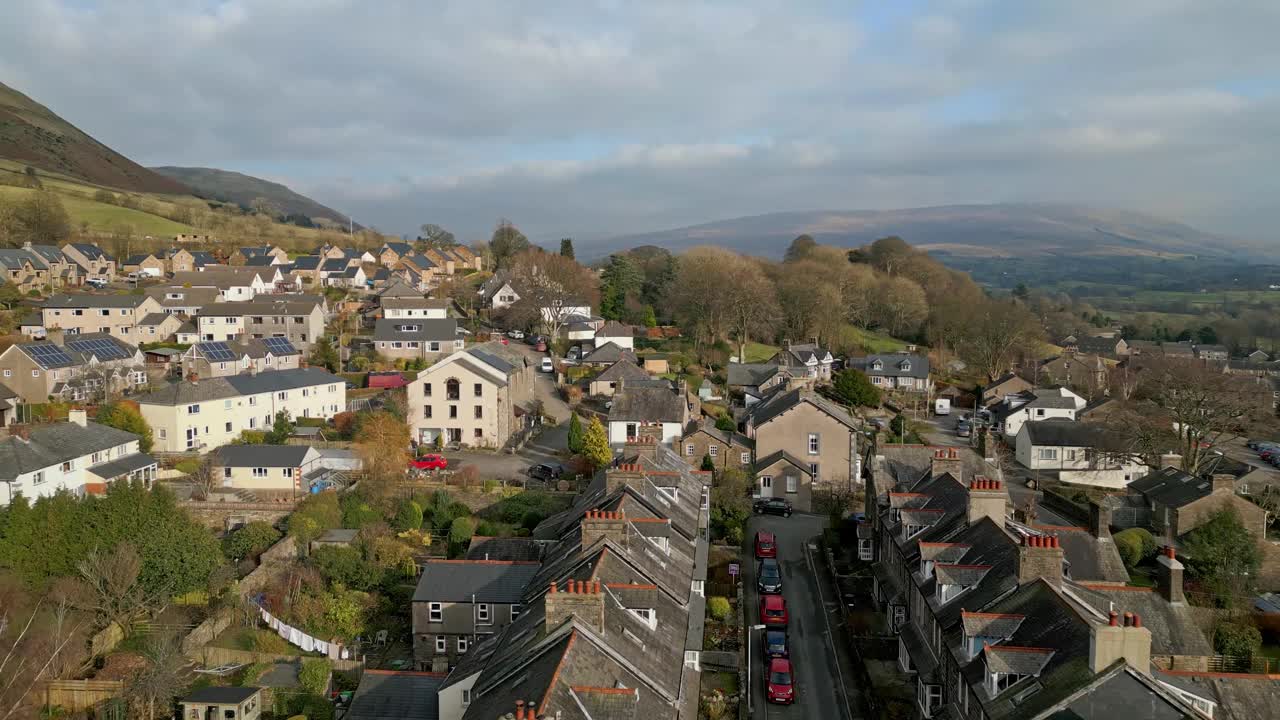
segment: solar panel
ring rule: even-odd
[[[236,359],[236,355],[230,348],[226,342],[205,342],[196,344],[200,351],[209,360],[219,362],[232,361]]]
[[[114,360],[127,358],[131,355],[123,346],[106,338],[91,338],[93,339],[71,340],[66,341],[66,346],[83,353],[92,354],[100,360]]]
[[[297,351],[287,338],[279,337],[270,337],[262,339],[262,341],[269,351],[276,356],[297,354]]]
[[[45,368],[74,365],[72,358],[60,346],[49,344],[51,345],[29,345],[25,347],[28,354]]]

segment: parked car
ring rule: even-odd
[[[557,479],[562,475],[563,470],[562,466],[544,463],[540,463],[529,467],[526,472],[532,478],[539,480],[547,481]]]
[[[546,339],[545,337],[537,334],[533,334],[526,338],[526,342],[530,345],[536,345],[540,343],[544,343]]]
[[[540,370],[543,372],[549,373],[555,371],[554,362],[550,356],[544,356],[541,361]]]
[[[774,594],[781,593],[783,582],[780,567],[776,559],[772,558],[766,558],[760,562],[757,577],[757,591],[763,594]]]
[[[769,627],[781,627],[785,628],[789,620],[785,600],[782,595],[761,595],[759,606],[759,622]]]
[[[539,352],[547,352],[548,347],[545,341],[540,341],[534,345],[535,350]]]
[[[956,433],[957,437],[966,438],[971,436],[972,432],[972,428],[970,423],[966,421],[962,421],[956,424]]]
[[[791,704],[795,702],[795,694],[792,670],[790,660],[783,658],[776,658],[769,661],[766,674],[766,691],[768,703]]]
[[[775,658],[789,658],[789,651],[787,635],[785,630],[774,629],[765,631],[762,647],[765,663]]]
[[[888,428],[888,422],[886,419],[879,417],[875,417],[870,420],[870,424],[878,430],[883,431]]]
[[[93,288],[101,290],[107,287],[107,281],[99,278],[85,280],[85,284]]]
[[[525,335],[523,331],[519,330],[510,330],[507,334],[508,337],[512,339],[523,339]]]
[[[784,498],[762,498],[756,500],[753,504],[753,511],[757,514],[771,514],[785,517],[789,517],[793,511],[791,503]]]
[[[424,455],[409,462],[412,468],[422,471],[447,469],[448,465],[447,459],[440,455],[432,453]]]
[[[777,550],[776,539],[773,533],[765,531],[758,531],[755,537],[755,554],[758,559],[767,558],[777,558]]]

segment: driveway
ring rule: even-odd
[[[953,411],[952,415],[940,416],[931,416],[920,421],[923,428],[922,435],[927,444],[946,447],[968,447],[970,438],[961,438],[956,436],[955,429],[959,420],[960,412]]]
[[[783,593],[789,613],[788,633],[796,687],[796,703],[790,706],[766,703],[762,672],[764,668],[760,647],[763,632],[748,630],[751,634],[750,677],[753,717],[775,719],[835,720],[855,718],[849,704],[857,699],[846,697],[846,682],[850,677],[848,653],[837,654],[832,631],[839,631],[839,601],[817,547],[818,537],[828,520],[825,516],[796,513],[791,517],[753,516],[747,524],[743,569],[745,616],[748,629],[759,622],[753,542],[756,531],[764,529],[774,533],[777,539],[779,559],[783,575]]]
[[[445,453],[451,470],[458,470],[468,466],[476,467],[482,479],[502,479],[525,478],[527,468],[534,464],[543,463],[563,464],[566,460],[560,454],[567,449],[568,424],[546,426],[540,434],[515,454],[487,451],[469,451],[463,450]]]
[[[538,370],[542,359],[548,353],[542,353],[522,341],[512,340],[509,346],[524,354],[535,369],[535,380],[534,384],[535,398],[541,402],[543,407],[543,414],[549,418],[557,425],[568,422],[570,415],[570,408],[561,397],[556,387],[554,373],[545,373]]]

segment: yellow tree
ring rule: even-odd
[[[609,445],[606,429],[598,418],[593,418],[591,422],[586,429],[583,438],[582,457],[595,469],[608,465],[612,460],[612,450]]]
[[[409,459],[410,436],[407,425],[390,413],[380,411],[366,416],[359,425],[355,439],[363,460],[367,485],[377,494],[384,494],[393,483],[403,479]]]

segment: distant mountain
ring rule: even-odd
[[[786,212],[731,219],[671,230],[617,237],[603,241],[591,250],[608,252],[641,245],[657,245],[676,251],[705,243],[726,246],[745,253],[779,258],[796,235],[809,234],[820,243],[853,248],[889,235],[898,235],[911,244],[944,258],[1021,258],[1047,260],[1057,256],[1080,258],[1086,256],[1101,260],[1111,256],[1166,258],[1196,256],[1240,259],[1276,257],[1277,250],[1258,243],[1212,234],[1177,222],[1134,212],[1049,204],[998,204],[945,206],[881,211],[828,211]]]
[[[250,207],[256,198],[262,197],[272,202],[286,215],[303,215],[314,221],[325,218],[342,225],[348,222],[347,216],[298,193],[284,185],[236,172],[209,168],[164,166],[152,168],[155,172],[185,184],[197,195],[205,198]]]
[[[188,194],[188,189],[178,181],[158,174],[132,161],[91,137],[51,111],[15,89],[0,83],[0,157],[47,171],[58,173],[93,184],[129,191],[181,195]]]

